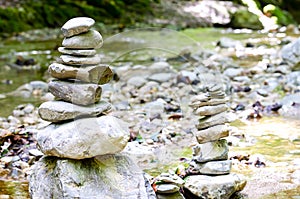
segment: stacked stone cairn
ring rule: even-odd
[[[184,188],[193,194],[201,198],[221,198],[223,199],[230,198],[234,193],[242,190],[246,184],[246,182],[242,176],[235,174],[230,174],[231,166],[231,162],[228,158],[228,145],[226,139],[222,139],[229,135],[230,127],[227,123],[230,122],[227,112],[227,104],[226,106],[227,99],[221,85],[215,84],[211,84],[207,86],[207,92],[193,97],[190,106],[194,109],[194,113],[199,116],[199,122],[196,126],[197,130],[195,134],[198,144],[193,147],[193,157],[188,170],[188,176],[185,183]]]
[[[149,198],[153,191],[146,188],[147,184],[142,172],[132,162],[128,157],[119,153],[125,148],[130,136],[127,125],[117,118],[105,114],[111,110],[111,104],[101,100],[101,85],[109,82],[113,78],[113,73],[109,66],[100,64],[100,58],[96,53],[96,49],[102,47],[103,41],[100,33],[90,28],[96,23],[93,19],[85,17],[77,17],[66,22],[61,29],[65,38],[58,50],[62,54],[57,61],[49,66],[49,74],[56,79],[49,81],[49,90],[58,100],[43,103],[39,108],[39,114],[42,119],[52,123],[38,132],[37,137],[38,148],[46,155],[32,167],[32,173],[29,178],[31,198],[127,198]]]

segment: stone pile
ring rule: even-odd
[[[57,61],[49,66],[49,72],[55,79],[49,82],[49,90],[58,100],[43,103],[39,108],[39,114],[41,118],[52,123],[38,132],[37,137],[38,147],[46,156],[36,163],[30,176],[30,193],[32,198],[130,198],[149,198],[153,191],[146,188],[146,182],[142,172],[132,162],[128,157],[117,153],[123,150],[129,139],[130,135],[127,125],[117,118],[105,114],[111,110],[111,104],[101,100],[101,85],[109,82],[112,78],[113,74],[109,66],[100,64],[100,58],[96,53],[96,49],[101,47],[103,43],[101,33],[91,29],[95,22],[93,19],[85,17],[77,17],[66,22],[61,29],[65,37],[58,51],[62,54]]]
[[[230,174],[231,166],[231,162],[228,158],[228,145],[226,139],[222,139],[229,135],[230,126],[225,123],[230,122],[226,112],[227,110],[227,104],[226,106],[227,99],[221,86],[216,84],[212,84],[207,87],[207,92],[196,96],[192,98],[190,106],[194,109],[194,113],[199,116],[199,122],[196,126],[198,130],[195,134],[198,144],[193,147],[193,157],[188,170],[189,174],[193,174],[184,179],[186,180],[184,188],[188,190],[195,195],[202,198],[228,198],[237,191],[241,191],[245,187],[246,181],[242,177],[235,174]]]

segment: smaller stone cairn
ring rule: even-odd
[[[221,86],[216,84],[212,84],[207,87],[207,92],[193,97],[190,106],[194,109],[194,113],[199,116],[199,122],[196,126],[197,130],[195,134],[198,144],[193,147],[193,157],[188,170],[189,176],[185,178],[184,188],[200,198],[220,198],[224,199],[229,198],[234,193],[242,190],[246,184],[246,182],[243,177],[236,174],[230,174],[231,166],[231,162],[228,158],[228,145],[226,139],[221,139],[229,136],[230,126],[225,123],[230,122],[226,112],[227,110],[227,104],[226,106],[227,99]]]
[[[111,104],[101,100],[101,85],[109,82],[113,78],[113,73],[109,66],[100,64],[100,58],[96,53],[96,49],[102,47],[103,41],[100,33],[90,28],[96,23],[93,19],[85,17],[77,17],[66,22],[61,29],[65,37],[58,51],[62,54],[57,61],[49,66],[49,74],[56,79],[49,81],[49,90],[58,100],[43,103],[39,108],[39,114],[41,118],[52,123],[38,132],[37,136],[38,148],[46,155],[33,166],[29,181],[31,198],[139,198],[150,198],[154,191],[146,188],[147,184],[142,172],[132,162],[127,156],[118,153],[124,149],[130,137],[127,125],[119,119],[105,114],[111,110]]]

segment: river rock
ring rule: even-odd
[[[198,123],[197,127],[199,130],[204,129],[209,127],[226,123],[231,121],[227,114],[228,113],[223,112],[218,114],[210,116],[206,116],[203,118],[199,119],[199,125]]]
[[[281,102],[282,106],[282,107],[279,111],[280,115],[284,117],[291,118],[299,119],[300,117],[300,93],[293,93],[295,94],[291,94],[284,97]]]
[[[177,193],[169,194],[161,194],[157,193],[156,195],[156,199],[185,199],[185,197],[179,192],[175,192]]]
[[[96,55],[97,51],[93,49],[68,49],[64,47],[59,47],[58,50],[60,53],[68,55],[79,56],[92,56]]]
[[[181,187],[185,183],[184,180],[177,175],[173,173],[161,173],[160,175],[155,178],[157,182],[158,181],[165,183],[169,183],[176,184],[176,185]]]
[[[141,170],[126,156],[122,155],[107,155],[105,156],[98,156],[94,158],[80,160],[64,159],[60,159],[53,157],[43,157],[40,161],[36,162],[32,168],[32,173],[29,178],[29,190],[32,198],[79,198],[124,199],[134,199],[138,198],[145,199],[153,198],[148,195],[146,188],[146,181]]]
[[[195,112],[196,115],[204,116],[208,116],[213,115],[226,111],[228,108],[226,104],[218,104],[220,105],[211,106],[207,106],[199,107]]]
[[[190,167],[194,170],[192,171],[197,171],[201,174],[210,175],[218,175],[229,174],[231,169],[231,161],[229,160],[226,160],[222,161],[212,161],[204,163],[198,163],[194,161],[193,160],[190,164]]]
[[[241,68],[228,68],[222,73],[225,75],[231,78],[235,78],[234,77],[242,75],[243,71],[243,69]]]
[[[191,102],[189,106],[191,106],[193,108],[198,108],[204,106],[209,106],[223,104],[227,102],[228,100],[228,98],[223,98],[219,99],[211,98],[209,95],[205,94],[201,94],[196,96],[195,96],[191,98]]]
[[[38,146],[45,155],[67,158],[78,159],[91,158],[99,155],[114,154],[123,150],[129,139],[129,133],[127,125],[121,120],[111,116],[104,116],[96,118],[85,118],[62,124],[51,124],[38,132],[37,137]]]
[[[282,48],[281,53],[282,59],[289,64],[290,67],[295,70],[298,70],[300,66],[300,38],[299,38],[293,42],[286,45]]]
[[[222,125],[218,125],[207,128],[208,129],[199,130],[195,132],[193,132],[199,144],[203,143],[217,140],[221,138],[223,138],[229,136],[229,133],[230,127],[227,125],[220,124]]]
[[[235,193],[236,192],[240,191],[244,188],[246,184],[246,180],[241,176],[236,174],[229,174],[227,175],[212,176],[202,175],[195,175],[189,176],[185,178],[186,184],[185,182],[184,188],[188,190],[193,194],[196,195],[193,197],[208,198],[225,199],[229,199],[231,195]]]
[[[70,65],[76,66],[87,65],[97,65],[101,63],[101,60],[99,56],[83,57],[74,56],[70,55],[61,55],[59,59],[56,61],[59,63]]]
[[[69,20],[63,25],[61,29],[64,36],[67,37],[71,37],[71,36],[80,34],[88,31],[95,23],[94,19],[86,17],[77,17]]]
[[[170,80],[175,77],[175,74],[171,73],[156,73],[158,74],[154,74],[147,78],[149,79],[147,80],[154,81],[161,83],[166,82]]]
[[[96,84],[84,84],[72,82],[68,82],[60,81],[54,80],[56,81],[50,81],[48,85],[49,85],[49,91],[56,97],[65,101],[80,105],[88,105],[93,104],[99,101],[101,96],[101,92],[102,90],[100,86]]]
[[[38,110],[40,117],[44,120],[52,122],[58,122],[73,119],[81,116],[97,116],[103,113],[107,112],[111,110],[112,106],[109,102],[101,101],[96,104],[95,104],[88,106],[81,106],[62,101],[47,101],[49,102],[44,102],[39,108]]]
[[[157,193],[167,194],[171,193],[175,193],[179,191],[179,187],[177,185],[171,184],[158,184],[160,185],[156,185],[156,189]]]
[[[63,42],[62,43],[63,47],[65,47],[71,49],[93,49],[102,47],[103,41],[102,37],[100,33],[94,30],[89,30],[88,32],[72,37],[64,38]]]
[[[48,71],[52,77],[54,77],[60,79],[77,79],[86,82],[90,83],[105,84],[109,82],[113,77],[113,73],[109,66],[105,65],[88,66],[82,67],[74,67],[62,64],[56,63],[54,63],[49,66]]]
[[[199,163],[201,163],[216,160],[226,160],[228,157],[228,150],[229,152],[227,141],[223,139],[222,140],[212,141],[214,142],[209,142],[201,144],[197,144],[197,145],[193,147],[193,160],[194,160]]]

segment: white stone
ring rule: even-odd
[[[65,47],[71,49],[94,49],[99,48],[103,45],[103,41],[102,37],[100,33],[94,30],[89,30],[88,32],[77,35],[73,37],[69,37],[64,39],[62,43],[63,47]]]
[[[61,29],[65,37],[71,37],[71,36],[80,34],[84,32],[86,32],[93,26],[95,22],[94,19],[86,17],[77,17],[69,20],[63,25]]]

